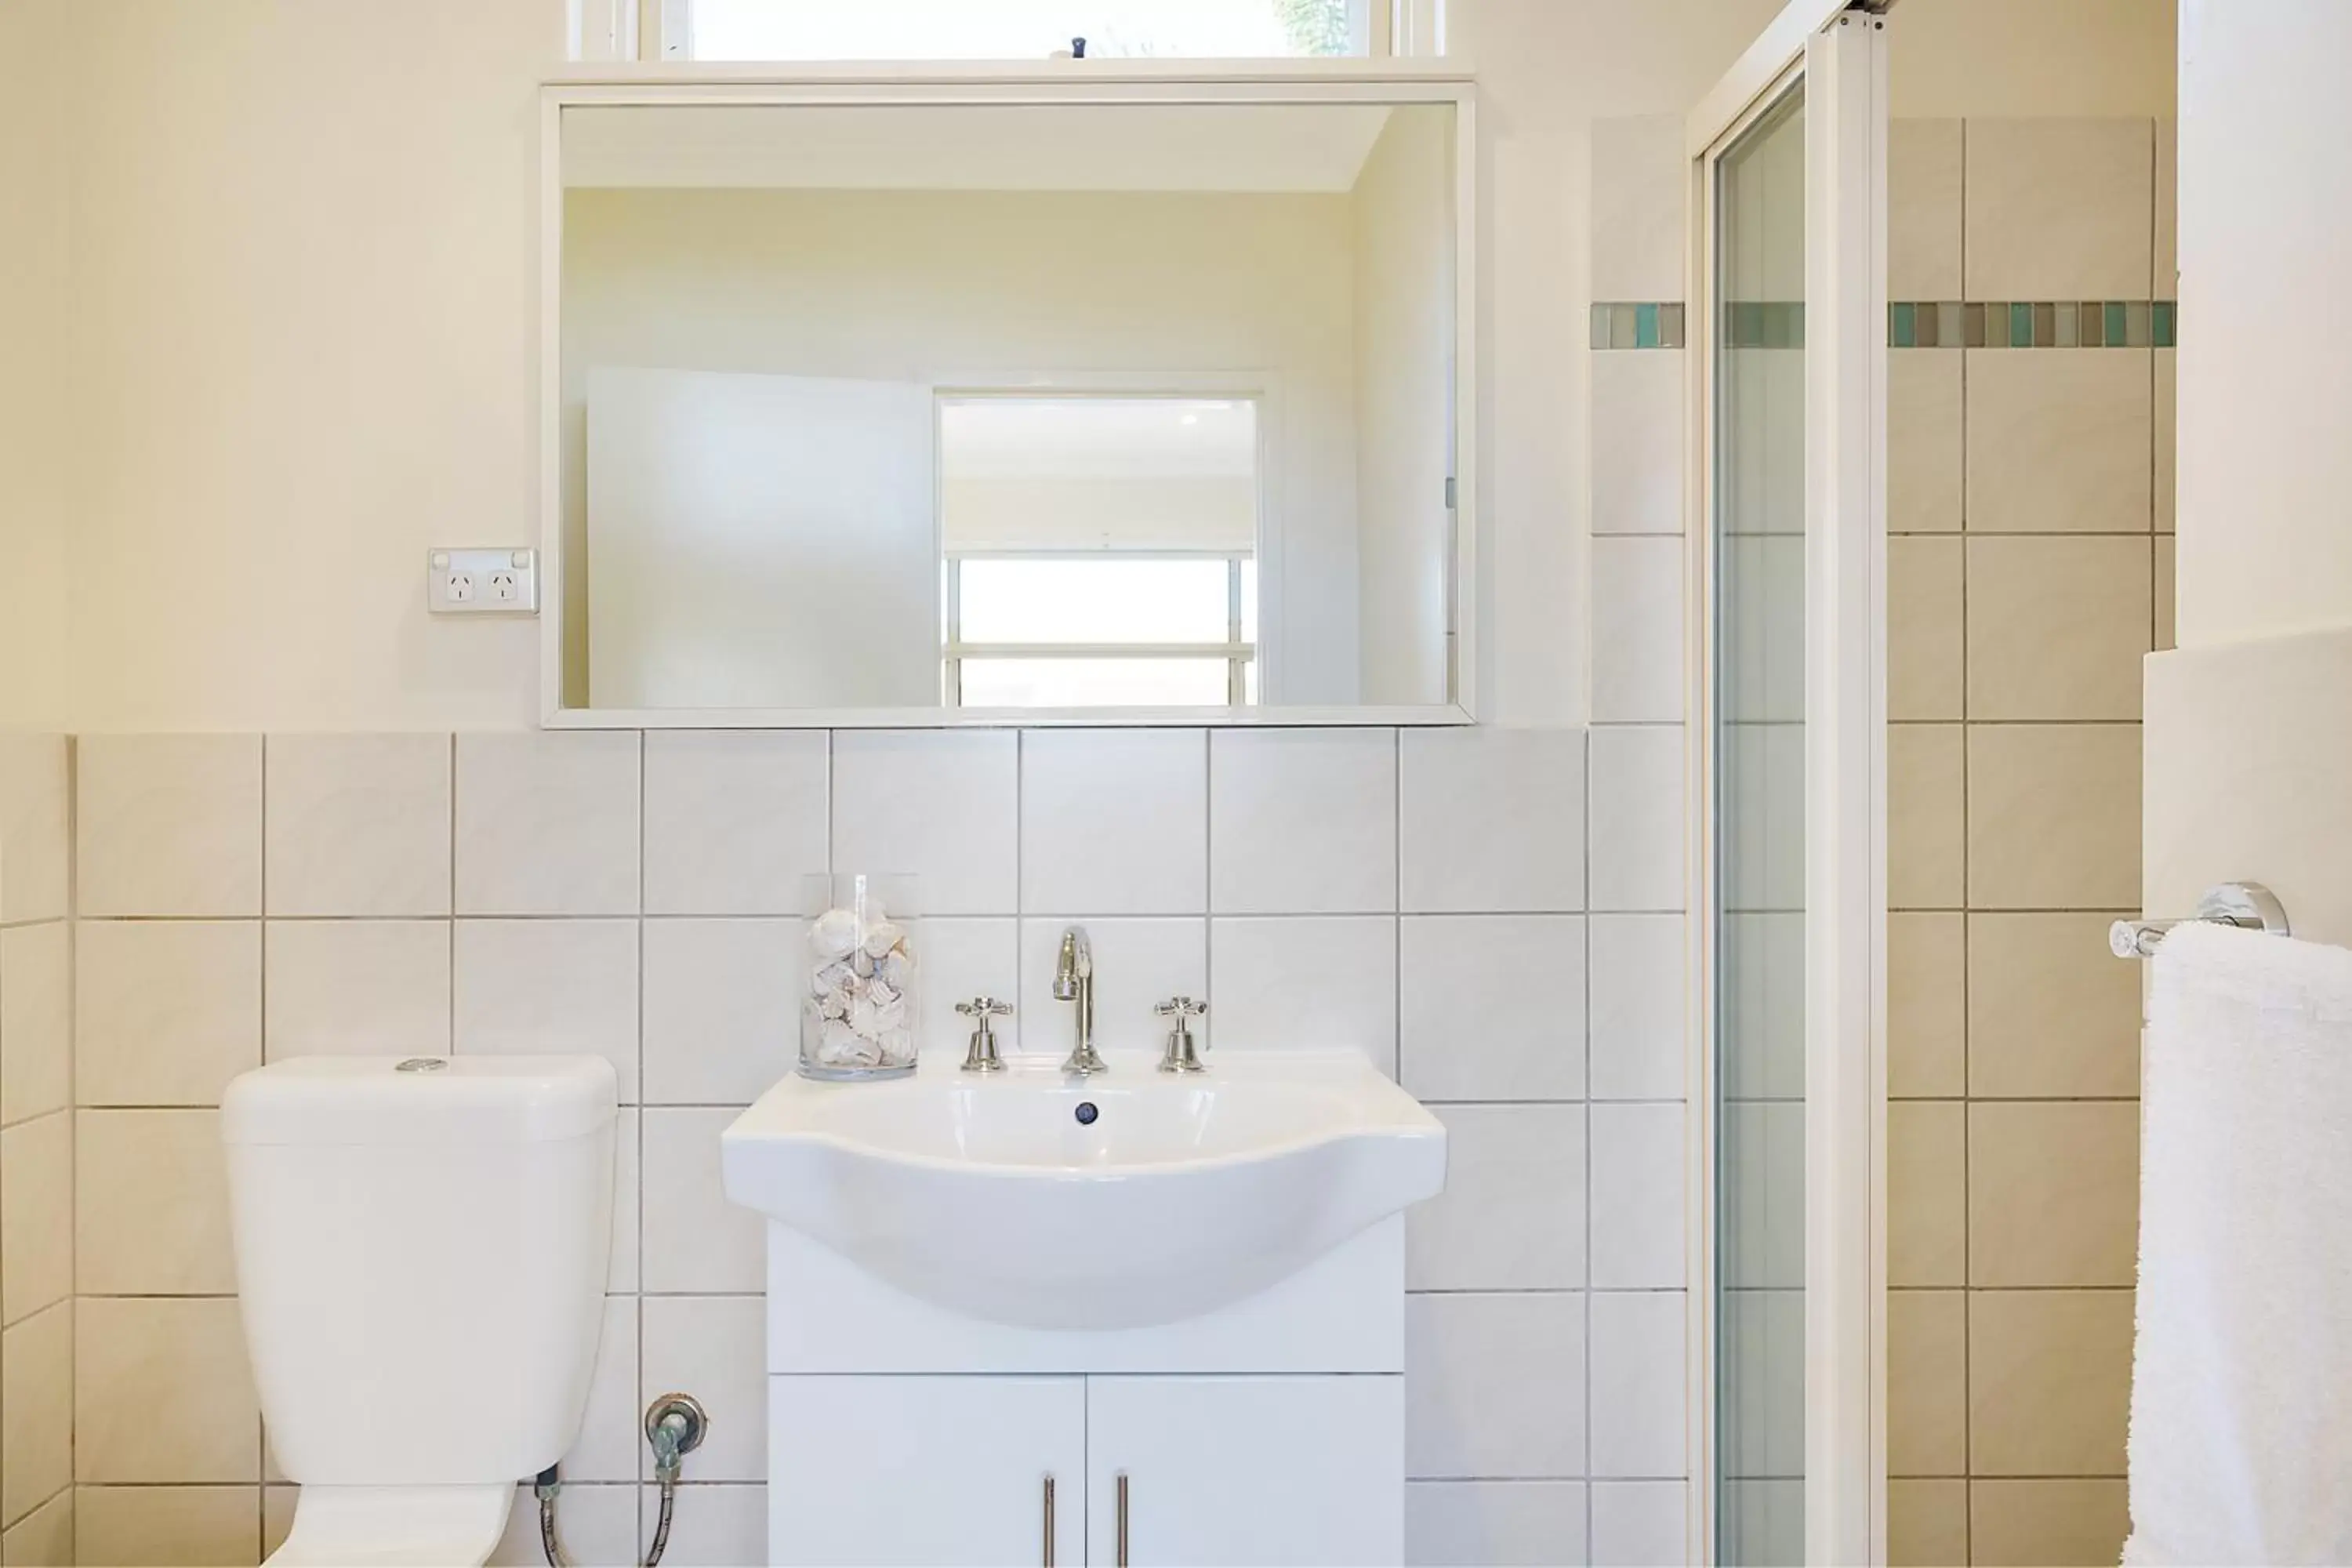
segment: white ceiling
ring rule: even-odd
[[[1324,104],[791,106],[572,106],[562,111],[563,182],[572,187],[728,187],[824,189],[1345,193],[1351,189],[1391,110],[1383,104]]]

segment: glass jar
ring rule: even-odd
[[[806,982],[803,989],[800,1072],[819,1079],[852,1080],[901,1077],[915,1070],[919,1033],[918,973],[919,910],[911,877],[845,872],[812,879],[817,889],[804,940]]]

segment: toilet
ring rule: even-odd
[[[501,1539],[518,1484],[554,1464],[579,1434],[597,1348],[612,1229],[616,1085],[613,1067],[600,1057],[302,1058],[274,1063],[236,1079],[222,1103],[241,1313],[272,1455],[300,1490],[288,1540],[268,1561],[278,1565],[481,1564]]]

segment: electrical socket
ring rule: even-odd
[[[438,547],[427,552],[427,608],[436,615],[531,615],[539,608],[537,557],[534,550],[504,548],[488,549]]]

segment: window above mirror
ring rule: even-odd
[[[664,15],[666,58],[730,62],[921,59],[1042,59],[1082,38],[1087,58],[1260,58],[1360,56],[1388,53],[1386,26],[1375,27],[1375,0],[671,0]]]

